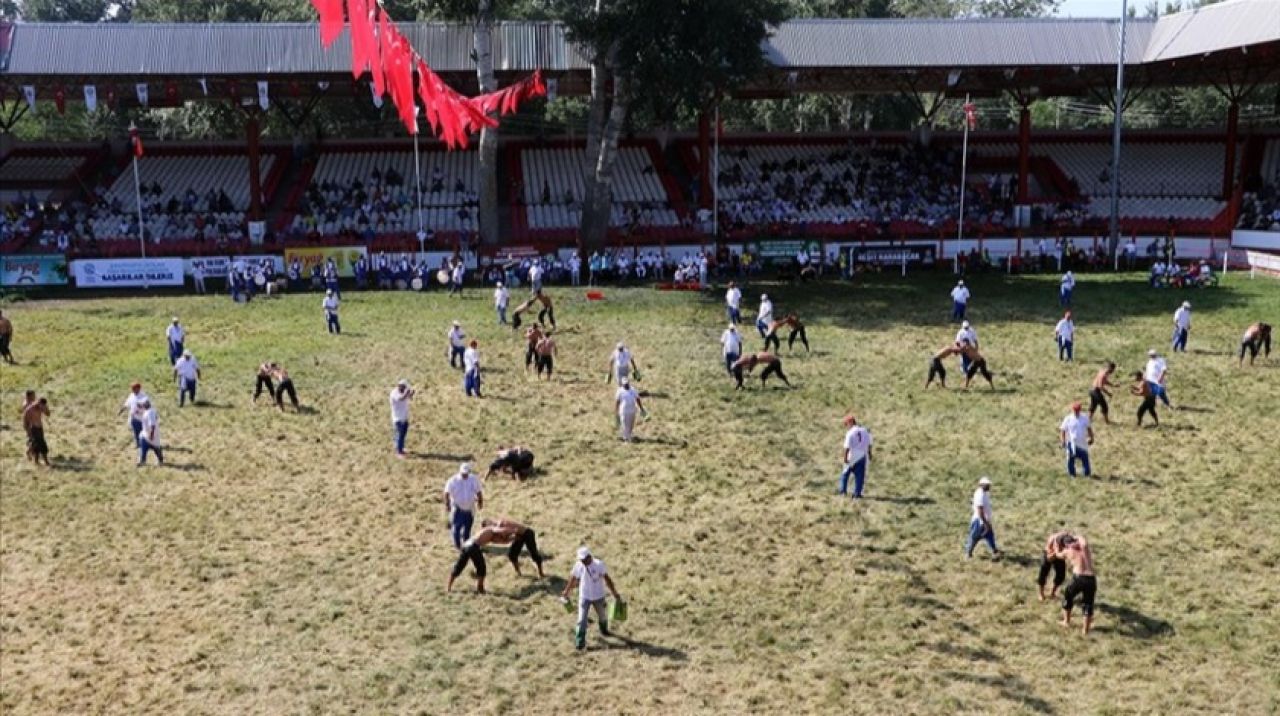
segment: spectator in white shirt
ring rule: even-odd
[[[464,541],[470,538],[475,512],[479,509],[483,509],[483,489],[479,479],[474,475],[470,463],[462,463],[457,474],[450,477],[444,486],[444,509],[451,528],[451,535],[456,548],[461,550]]]
[[[452,268],[450,276],[451,278],[449,289],[449,295],[457,294],[461,298],[465,275],[465,267],[462,260],[458,259]]]
[[[390,394],[390,403],[391,415],[395,436],[394,440],[396,456],[405,459],[405,442],[409,426],[410,402],[416,393],[410,386],[407,380],[401,379]]]
[[[338,311],[339,313],[339,300],[332,289],[327,289],[325,297],[322,302],[322,307],[325,313],[327,324],[327,329],[330,334],[340,334],[341,332]]]
[[[465,334],[462,329],[459,321],[453,320],[451,328],[447,335],[449,352],[449,362],[451,368],[461,368],[466,347]]]
[[[854,480],[853,499],[861,499],[865,480],[867,464],[871,458],[872,446],[872,435],[863,427],[857,424],[855,416],[849,415],[844,418],[844,424],[847,429],[843,444],[842,457],[844,467],[841,473],[838,488],[838,495],[846,494],[849,479],[852,474]]]
[[[965,285],[964,281],[960,280],[955,288],[954,287],[950,294],[953,300],[953,307],[952,320],[965,320],[967,308],[967,303],[970,297],[970,291]]]
[[[494,304],[499,320],[499,325],[507,325],[506,313],[509,303],[510,296],[509,291],[502,282],[497,282],[494,294]]]
[[[632,442],[633,434],[637,411],[644,412],[644,406],[637,391],[631,385],[628,378],[620,378],[620,385],[615,396],[615,406],[619,425],[621,432],[621,439],[625,442]]]
[[[1174,328],[1173,335],[1172,348],[1173,352],[1186,352],[1186,346],[1189,335],[1189,330],[1191,326],[1191,304],[1185,300],[1175,312],[1173,319]]]
[[[167,327],[166,334],[168,345],[168,350],[171,366],[175,363],[182,354],[184,349],[185,331],[181,325],[177,317],[173,317],[170,326]]]
[[[768,331],[773,320],[773,316],[774,306],[767,294],[762,294],[758,311],[756,325],[762,339],[766,338]]]
[[[603,561],[594,559],[588,548],[584,546],[578,549],[576,561],[571,571],[571,575],[561,594],[561,600],[568,604],[569,594],[576,585],[579,589],[578,617],[575,635],[575,645],[578,650],[585,649],[590,610],[595,609],[601,634],[609,637],[608,622],[606,607],[606,587],[616,601],[623,602],[622,598],[610,576]]]
[[[734,281],[730,281],[725,296],[726,312],[728,321],[732,324],[737,324],[741,322],[740,310],[741,292]]]
[[[189,350],[185,350],[173,367],[173,374],[177,379],[179,386],[180,407],[184,407],[186,396],[189,394],[194,406],[196,403],[197,383],[201,376],[199,364]]]
[[[1074,325],[1072,318],[1072,312],[1069,310],[1065,312],[1064,316],[1056,325],[1054,334],[1059,350],[1059,360],[1069,362],[1073,360]]]
[[[966,558],[972,557],[973,550],[980,540],[985,540],[994,556],[998,558],[1001,554],[996,545],[991,501],[989,494],[991,483],[989,477],[982,477],[979,482],[979,486],[973,494],[972,503],[972,515],[965,547]]]
[[[543,270],[540,259],[535,259],[529,269],[528,276],[529,281],[532,292],[537,293],[541,292],[542,288],[542,284]]]
[[[1071,411],[1064,419],[1060,425],[1060,444],[1067,452],[1067,472],[1072,478],[1076,477],[1075,460],[1080,460],[1085,478],[1091,476],[1091,465],[1089,455],[1089,447],[1094,443],[1094,436],[1089,417],[1082,413],[1082,404],[1078,401],[1071,404]]]
[[[742,352],[742,340],[741,335],[737,332],[735,324],[731,323],[721,337],[721,341],[726,370],[732,375],[732,366],[738,359]]]
[[[1076,281],[1071,271],[1067,271],[1061,278],[1060,287],[1060,306],[1065,307],[1071,306],[1073,293],[1076,283]]]
[[[146,410],[140,406],[144,402],[149,402],[149,398],[143,391],[140,383],[134,382],[130,388],[130,392],[117,415],[128,414],[128,423],[136,446],[139,446],[140,436],[142,428],[142,417]]]
[[[477,340],[472,340],[463,355],[464,377],[464,393],[468,397],[474,396],[478,398],[482,397],[481,392],[481,377],[480,354],[478,350],[478,344]]]
[[[206,294],[206,289],[204,280],[205,276],[204,270],[201,262],[198,261],[193,264],[192,271],[193,285],[196,292],[201,295]]]
[[[144,396],[138,403],[138,407],[141,411],[140,426],[140,433],[138,441],[139,457],[138,466],[145,465],[148,451],[154,451],[158,464],[163,465],[163,456],[160,437],[158,430],[158,414],[148,398]]]

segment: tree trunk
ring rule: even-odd
[[[485,244],[495,244],[499,242],[498,184],[497,180],[498,144],[499,136],[497,128],[484,127],[481,133],[478,148],[479,173],[478,180],[479,215],[478,219],[481,241]],[[494,0],[479,0],[475,27],[473,33],[477,78],[481,94],[497,91],[497,83],[494,72],[492,48],[492,31],[495,19]]]
[[[608,120],[603,129],[598,146],[598,158],[589,191],[593,199],[589,207],[584,205],[583,220],[583,242],[590,247],[600,246],[606,242],[610,219],[613,175],[618,155],[618,141],[627,117],[628,104],[627,95],[627,79],[615,73],[613,85],[612,100]]]
[[[596,235],[596,231],[592,224],[594,212],[589,209],[595,205],[595,174],[600,152],[600,143],[608,108],[608,96],[607,87],[609,76],[616,58],[617,48],[616,43],[604,56],[595,58],[591,65],[591,97],[588,114],[586,144],[582,169],[584,190],[578,240],[578,250],[582,253],[588,237]]]

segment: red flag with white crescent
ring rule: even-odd
[[[133,154],[136,158],[141,158],[144,154],[143,144],[137,127],[131,124],[129,131],[131,147]]]

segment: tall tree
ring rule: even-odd
[[[78,22],[93,23],[113,19],[117,10],[117,6],[129,4],[100,0],[5,0],[0,6],[0,14],[6,19],[20,19],[31,22]]]
[[[769,28],[786,18],[786,5],[779,0],[560,0],[560,9],[572,40],[580,45],[590,59],[592,75],[585,172],[586,194],[580,228],[580,242],[590,247],[604,243],[609,222],[618,141],[632,104],[652,97],[656,118],[673,119],[683,111],[704,109],[719,94],[733,90],[765,67],[760,43],[768,36]]]

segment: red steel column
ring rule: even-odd
[[[1238,140],[1238,129],[1239,105],[1237,101],[1232,101],[1229,107],[1227,118],[1227,127],[1222,192],[1222,196],[1229,201],[1232,194],[1235,182],[1236,151]]]
[[[701,112],[698,117],[699,193],[699,207],[709,209],[713,206],[711,178],[711,172],[710,119],[706,112]]]

